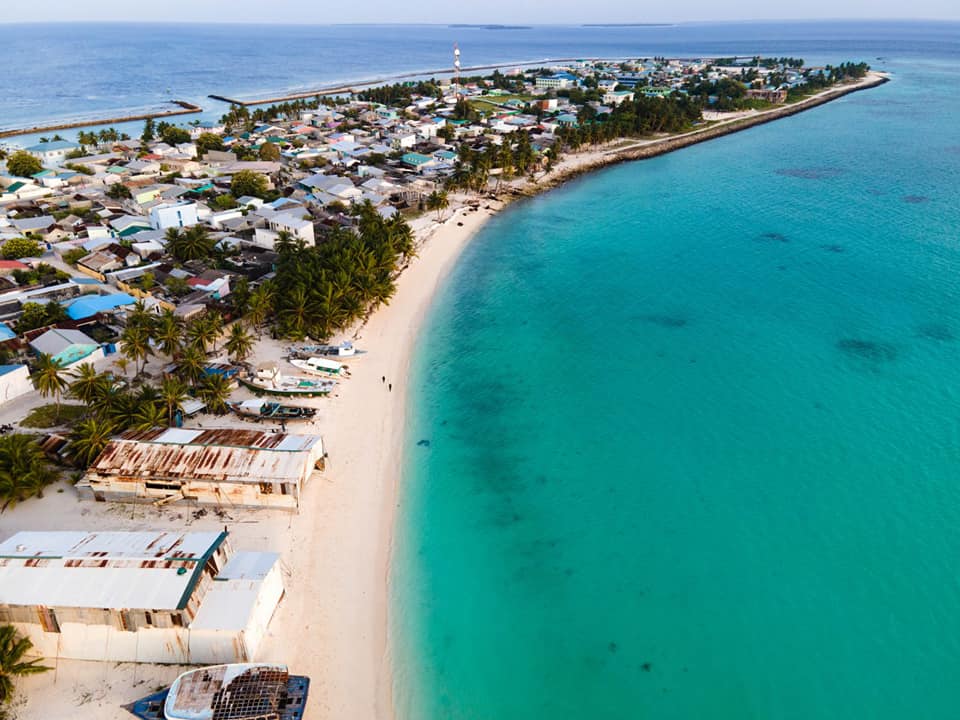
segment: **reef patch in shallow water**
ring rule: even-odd
[[[830,167],[822,168],[782,168],[775,170],[775,173],[782,176],[814,180],[828,179],[836,177],[843,173],[842,168]]]
[[[758,239],[762,241],[766,241],[784,243],[789,243],[790,241],[786,235],[776,232],[764,232],[758,236]]]
[[[873,362],[887,362],[895,360],[898,354],[897,348],[893,345],[888,343],[858,338],[843,338],[836,343],[836,347],[846,354]]]
[[[661,314],[647,314],[639,316],[638,320],[660,327],[669,328],[680,328],[685,327],[688,323],[688,319],[684,316]]]

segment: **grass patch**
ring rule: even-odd
[[[45,429],[73,423],[81,418],[87,410],[84,405],[64,404],[60,406],[59,420],[57,417],[57,408],[55,404],[51,404],[32,409],[19,424],[24,427]]]

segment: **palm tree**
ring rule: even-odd
[[[203,317],[204,322],[208,325],[209,332],[212,339],[212,351],[216,353],[216,345],[222,334],[224,325],[223,316],[217,311],[207,311]]]
[[[171,310],[165,310],[158,320],[155,331],[155,339],[159,344],[160,350],[166,355],[171,358],[180,352],[183,342],[184,324],[181,318],[177,317]]]
[[[61,397],[63,393],[68,387],[68,381],[64,375],[64,367],[60,361],[45,353],[40,353],[37,360],[37,370],[31,377],[32,386],[44,397],[54,396],[56,405],[56,417],[59,421]]]
[[[148,336],[153,333],[155,322],[155,317],[146,307],[144,302],[141,300],[135,303],[133,309],[129,312],[126,323],[127,327],[135,327],[144,329]]]
[[[160,396],[165,407],[166,421],[168,425],[173,425],[178,411],[182,410],[182,404],[187,398],[187,389],[184,383],[178,378],[171,376],[167,376],[161,381],[160,392]]]
[[[432,192],[427,199],[427,210],[437,211],[437,220],[439,223],[442,219],[444,211],[449,207],[449,198],[446,190]]]
[[[227,341],[225,346],[229,355],[235,363],[239,363],[245,360],[250,354],[254,345],[255,341],[253,337],[239,321],[231,327]]]
[[[202,348],[196,344],[189,344],[182,351],[178,363],[178,370],[181,377],[193,386],[197,385],[204,375],[204,369],[207,363],[206,355]]]
[[[76,424],[70,434],[70,440],[69,451],[75,465],[84,469],[90,466],[102,452],[117,429],[116,424],[109,418],[88,418]]]
[[[273,286],[268,283],[264,283],[255,289],[250,295],[248,318],[252,326],[256,331],[259,336],[261,326],[272,309],[274,300]]]
[[[0,499],[3,503],[0,511],[32,496],[42,497],[42,490],[56,479],[56,474],[51,470],[41,449],[30,435],[14,434],[0,437]]]
[[[150,334],[143,325],[135,324],[126,326],[120,338],[122,344],[120,352],[123,356],[135,363],[135,378],[139,376],[146,364],[147,359],[153,352],[150,343]]]
[[[114,364],[125,378],[129,367],[129,360],[125,357],[121,356],[114,360],[113,364]]]
[[[306,289],[302,286],[297,286],[285,298],[285,305],[280,312],[280,318],[283,322],[286,334],[292,337],[301,339],[305,336],[309,313],[309,299]]]
[[[168,409],[159,403],[151,402],[140,404],[132,419],[131,429],[139,431],[144,431],[159,427],[163,427],[169,424],[169,416]]]
[[[210,373],[204,377],[197,390],[197,394],[204,402],[208,411],[217,414],[224,414],[228,408],[226,403],[230,396],[232,388],[229,380],[225,375],[218,373]]]
[[[92,363],[87,362],[78,366],[69,373],[75,378],[69,385],[69,391],[72,396],[80,400],[89,406],[103,391],[106,385],[110,382],[108,376],[98,372]]]
[[[222,319],[218,313],[205,313],[204,315],[193,320],[187,327],[187,336],[191,343],[201,349],[205,355],[208,345],[214,345],[219,335]],[[221,319],[213,320],[213,316]]]
[[[1,625],[0,630],[0,703],[7,703],[12,699],[14,690],[14,678],[46,672],[51,668],[39,664],[43,659],[24,660],[25,655],[33,648],[32,642],[27,638],[19,635],[13,625]]]

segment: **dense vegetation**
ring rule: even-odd
[[[413,234],[407,224],[399,215],[385,221],[371,205],[367,203],[356,208],[357,229],[336,228],[316,247],[308,247],[284,233],[276,244],[279,255],[275,284],[274,303],[277,334],[284,337],[325,339],[333,332],[349,325],[382,303],[388,302],[395,289],[395,277],[402,264],[414,254]]]
[[[362,101],[379,103],[384,105],[404,107],[412,103],[414,95],[425,97],[434,97],[438,99],[442,97],[439,84],[434,80],[411,83],[399,83],[374,87],[362,90],[357,96]]]

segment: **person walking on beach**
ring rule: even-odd
[[[386,376],[382,376],[382,383],[385,383],[386,382],[385,377]]]
[[[388,391],[392,392],[392,383],[388,385]]]

